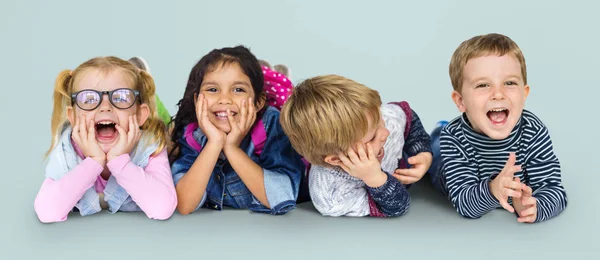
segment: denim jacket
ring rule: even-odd
[[[203,206],[221,211],[224,205],[234,208],[247,208],[255,212],[266,213],[274,215],[283,215],[295,208],[301,182],[304,177],[305,165],[300,156],[293,148],[288,138],[281,127],[279,120],[279,110],[269,106],[264,112],[262,118],[263,126],[259,125],[262,120],[258,120],[253,127],[265,127],[266,139],[262,152],[257,153],[250,133],[242,140],[240,147],[249,157],[263,169],[266,195],[271,208],[264,207],[245,185],[221,152],[220,156],[209,179],[206,190],[196,210]],[[179,141],[180,149],[180,154],[171,167],[175,186],[187,172],[200,153],[190,145],[183,134]],[[205,146],[208,140],[198,127],[193,133],[194,139],[201,147]],[[190,125],[183,130],[185,132]]]

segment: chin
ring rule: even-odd
[[[108,153],[113,146],[113,144],[99,144],[104,153]]]

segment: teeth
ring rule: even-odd
[[[115,123],[108,121],[101,121],[96,124],[105,125],[110,125]]]
[[[489,111],[497,112],[501,112],[506,110],[507,109],[499,108],[497,109],[492,109]]]
[[[219,112],[215,113],[216,116],[221,117],[225,117],[229,116],[227,114],[227,112]],[[238,113],[233,112],[232,111],[232,115],[234,116]]]

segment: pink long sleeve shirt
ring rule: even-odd
[[[164,149],[157,155],[150,158],[147,166],[143,169],[132,162],[129,154],[123,154],[106,163],[106,166],[119,185],[123,187],[143,212],[151,219],[165,220],[171,217],[175,210],[177,203],[177,198],[166,149]],[[100,176],[104,168],[96,161],[87,157],[70,172],[57,181],[50,178],[45,179],[35,199],[34,208],[39,220],[44,223],[65,221],[68,215],[89,188],[94,187],[97,193],[103,193],[107,181]],[[78,155],[83,159],[83,155],[80,149],[73,143]]]

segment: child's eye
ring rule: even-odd
[[[244,88],[234,88],[234,92],[246,92]]]
[[[487,87],[490,85],[486,83],[482,83],[480,84],[479,84],[475,87],[478,88],[482,88]]]
[[[508,85],[519,85],[515,82],[513,81],[509,81],[504,84]]]
[[[213,87],[208,87],[210,88],[205,88],[205,91],[210,92],[217,92],[217,89]]]

